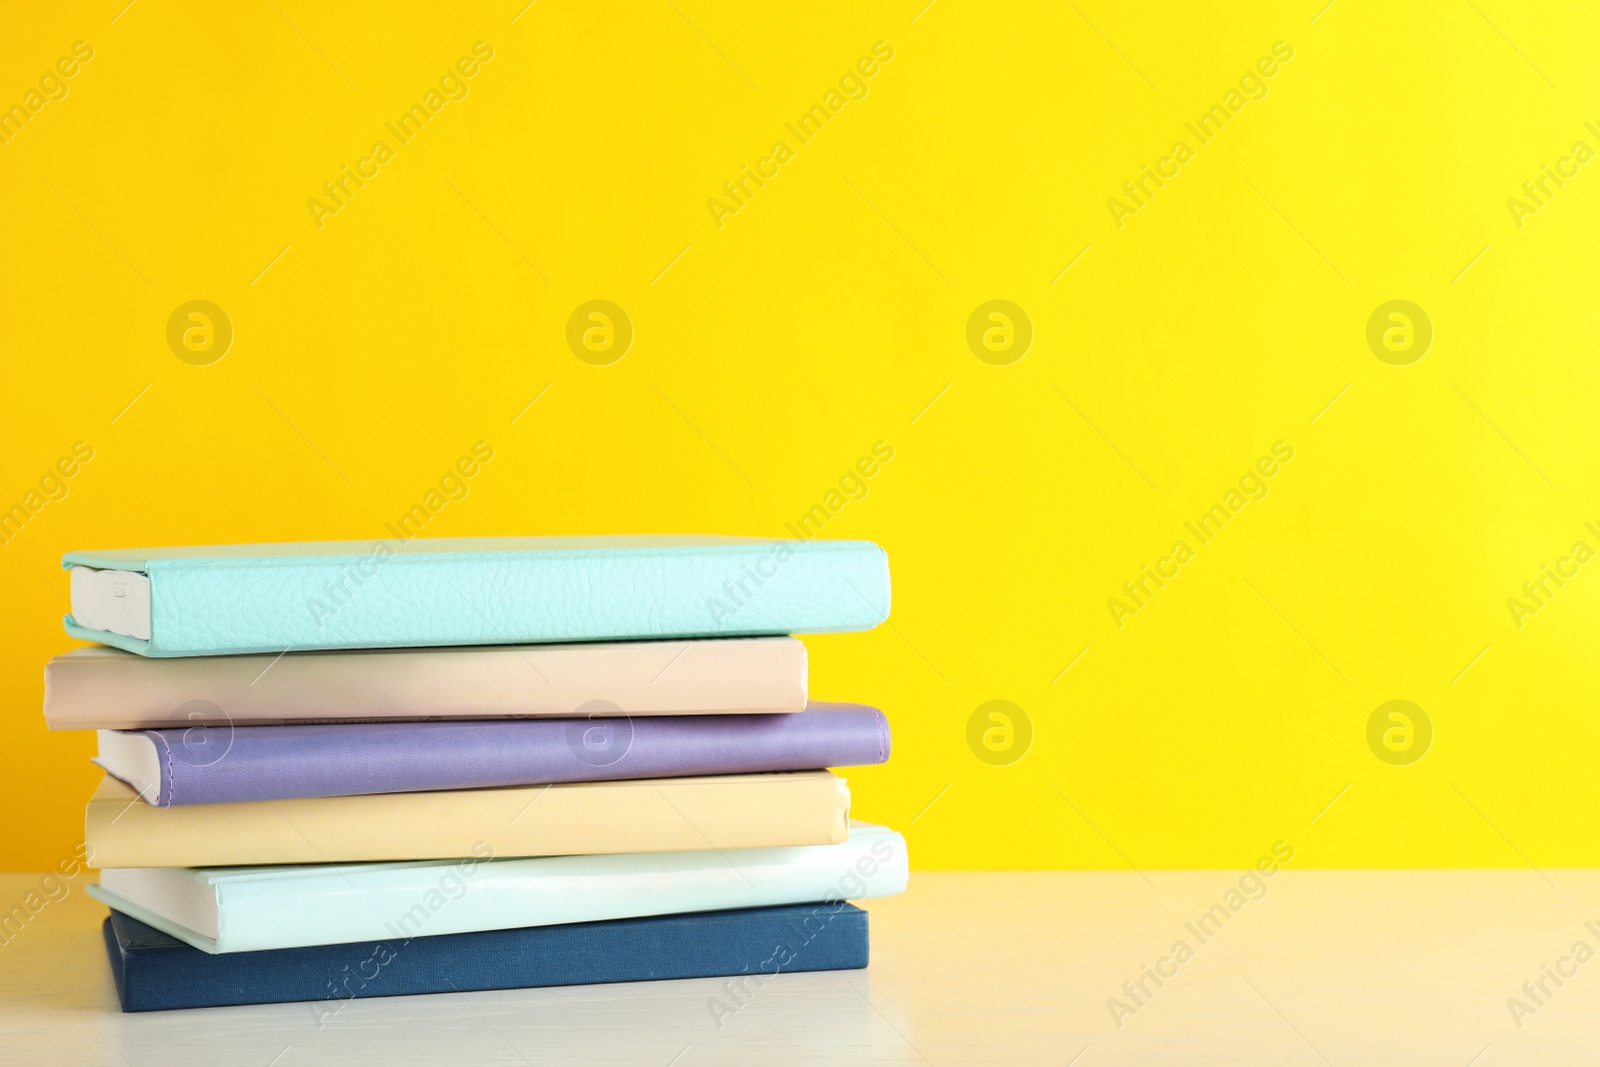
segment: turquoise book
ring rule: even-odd
[[[65,554],[73,607],[65,622],[69,635],[152,657],[225,655],[308,650],[453,646],[769,635],[867,630],[886,620],[891,603],[885,550],[867,541],[690,535],[625,536],[446,538],[77,551]]]
[[[205,868],[107,868],[86,891],[96,899],[206,953],[223,954],[611,920],[644,916],[893,896],[905,891],[910,874],[904,837],[881,826],[854,821],[848,841],[829,845],[496,859],[487,852],[459,860]]]

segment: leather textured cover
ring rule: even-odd
[[[87,887],[95,898],[206,952],[237,952],[590,921],[827,900],[879,898],[904,892],[908,878],[907,846],[900,835],[882,827],[857,822],[847,843],[806,847],[489,860],[472,859],[426,863],[194,869],[176,871],[217,896],[217,938],[209,937],[151,909],[157,902],[132,899],[103,884]]]
[[[887,618],[890,600],[886,554],[871,541],[795,541],[703,536],[423,539],[400,543],[340,542],[67,553],[62,564],[134,570],[148,574],[151,584],[151,636],[148,642],[66,622],[69,634],[150,656],[218,655],[293,650],[472,645],[832,632],[869,629]]]
[[[148,659],[105,646],[88,646],[54,658],[46,665],[44,710],[48,726],[57,729],[118,729],[268,725],[288,722],[483,719],[616,713],[647,715],[795,712],[807,705],[807,659],[805,647],[793,637],[746,638],[451,648],[366,650]]]
[[[880,710],[862,705],[815,703],[807,711],[785,714],[549,719],[507,721],[332,724],[134,731],[154,744],[161,771],[155,804],[163,806],[628,779],[679,777],[818,769],[883,763],[889,756],[888,724]]]
[[[147,804],[128,785],[106,775],[87,806],[85,835],[91,867],[188,867],[451,858],[489,855],[510,857],[769,847],[834,843],[848,839],[849,790],[844,780],[826,771],[637,780],[159,807]]]
[[[209,956],[115,910],[103,923],[103,935],[119,1001],[124,1012],[308,1001],[320,1020],[338,1011],[345,1000],[369,997],[669,979],[734,976],[865,968],[869,962],[868,915],[851,904],[834,902],[434,936]]]

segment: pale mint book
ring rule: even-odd
[[[773,635],[868,630],[889,616],[890,591],[886,553],[872,542],[693,535],[425,539],[242,545],[68,552],[62,559],[70,578],[72,611],[65,621],[68,634],[148,656],[195,656],[334,649],[422,647]]]
[[[487,846],[465,859],[363,864],[318,864],[263,867],[105,869],[89,893],[109,906],[208,953],[225,953],[418,937],[778,905],[846,901],[903,893],[909,877],[906,844],[900,835],[881,826],[853,821],[848,842],[796,847],[494,859]]]

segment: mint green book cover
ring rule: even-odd
[[[499,859],[484,856],[455,860],[214,868],[162,868],[102,872],[102,884],[88,886],[88,893],[104,903],[210,954],[253,951],[742,908],[885,897],[904,892],[909,878],[907,847],[902,835],[881,826],[853,821],[848,842],[794,847]],[[161,911],[155,901],[192,900],[197,896],[210,902],[216,929],[195,929]],[[131,900],[124,892],[152,898],[152,907]]]
[[[693,535],[388,540],[68,552],[63,566],[134,572],[149,579],[148,637],[88,627],[67,615],[67,633],[149,656],[196,656],[326,649],[447,646],[764,635],[866,630],[887,619],[891,598],[885,550],[868,541],[796,540]]]

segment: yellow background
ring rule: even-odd
[[[5,376],[0,502],[9,507],[80,439],[96,456],[0,552],[6,868],[43,868],[79,841],[93,739],[42,727],[42,664],[63,650],[64,549],[378,536],[478,440],[496,453],[429,536],[690,530],[779,535],[880,440],[895,456],[823,532],[885,545],[896,586],[892,626],[811,640],[815,696],[880,703],[896,728],[892,762],[851,773],[858,814],[906,830],[918,867],[1243,866],[1284,838],[1301,866],[1600,864],[1595,781],[1600,564],[1590,564],[1519,630],[1505,602],[1600,520],[1594,344],[1600,164],[1589,165],[1519,229],[1505,203],[1600,120],[1593,8],[1498,1],[1218,5],[829,3],[785,10],[701,0],[356,6],[281,0],[214,5],[114,1],[8,10],[0,40],[0,101],[17,101],[80,39],[96,54],[0,153],[7,216],[0,324]],[[1149,605],[1117,629],[1105,604],[1280,439],[1296,457]],[[306,206],[481,39],[495,58],[322,229]],[[1120,230],[1106,205],[1281,39],[1295,57]],[[1368,315],[1391,298],[1415,301],[1433,321],[1432,350],[1409,367],[1382,363],[1365,343]],[[567,349],[567,317],[591,298],[624,307],[637,335],[620,363],[592,367]],[[1008,767],[983,763],[966,743],[972,710],[994,698],[1016,702],[1033,722],[1032,750]],[[193,298],[224,307],[236,336],[220,363],[191,367],[167,348],[167,318]],[[1436,734],[1421,762],[1391,767],[1367,748],[1367,717],[1391,698],[1422,706]],[[989,366],[966,346],[967,317],[991,298],[1025,308],[1036,336],[1020,362]],[[895,54],[808,145],[784,131],[880,40]],[[719,230],[706,202],[782,138],[796,156]]]

